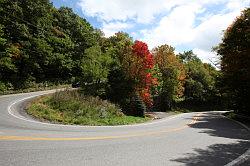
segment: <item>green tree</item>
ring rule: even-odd
[[[52,7],[49,1],[44,0],[30,1],[32,0],[25,1],[15,0],[11,1],[7,0],[0,5],[4,8],[0,12],[1,17],[3,21],[1,22],[4,26],[4,33],[7,37],[7,46],[12,57],[13,63],[17,69],[15,73],[8,73],[9,80],[14,84],[15,88],[20,88],[28,86],[28,82],[35,80],[35,76],[38,75],[38,71],[40,70],[39,59],[36,53],[36,48],[33,44],[33,40],[37,38],[42,38],[45,33],[49,23],[49,9]]]
[[[90,83],[97,82],[103,82],[107,81],[107,78],[109,71],[110,66],[112,62],[112,58],[109,55],[109,54],[102,53],[100,46],[93,46],[85,50],[85,55],[83,59],[81,60],[83,61],[81,66],[83,75],[82,79],[83,77],[84,82]]]
[[[159,81],[162,86],[161,90],[159,93],[159,98],[156,100],[161,100],[156,102],[160,104],[160,107],[159,105],[161,111],[165,111],[172,108],[176,100],[182,97],[184,89],[183,86],[185,78],[185,71],[184,66],[180,61],[178,57],[174,54],[174,48],[170,46],[165,44],[165,45],[160,46],[153,49],[153,53],[155,58],[155,62],[159,68],[159,69],[161,73],[161,79],[163,80],[159,80]]]
[[[186,72],[186,82],[184,86],[185,91],[184,92],[185,101],[190,102],[193,104],[203,104],[207,102],[212,102],[212,100],[215,100],[215,96],[217,93],[216,88],[216,84],[218,73],[218,71],[212,66],[210,64],[204,63],[191,51],[186,51],[188,52],[181,53],[177,56],[181,59],[185,66]]]
[[[123,109],[124,112],[129,107],[130,99],[132,92],[133,92],[135,83],[134,82],[131,78],[129,78],[127,74],[129,65],[130,65],[131,60],[127,57],[131,54],[131,50],[133,42],[132,38],[127,34],[122,32],[118,32],[113,36],[106,38],[102,40],[102,51],[108,54],[112,57],[113,61],[112,65],[110,67],[110,71],[108,75],[108,86],[106,90],[108,94],[108,98],[112,101],[119,104]]]
[[[249,45],[250,41],[250,8],[246,8],[242,13],[227,29],[224,34],[222,41],[216,49],[217,53],[220,57],[221,61],[222,81],[223,81],[222,88],[223,92],[227,94],[231,104],[229,107],[240,113],[249,114],[250,106],[249,100],[250,96],[250,49]]]
[[[110,55],[101,51],[101,47],[97,45],[98,46],[93,46],[85,50],[85,54],[82,60],[81,67],[81,69],[82,73],[80,81],[81,80],[83,90],[89,95],[105,95],[105,87],[107,82],[111,64],[112,64],[113,60]]]
[[[48,81],[54,84],[71,82],[70,81],[72,77],[80,77],[82,74],[81,67],[84,55],[86,49],[98,44],[101,34],[96,30],[84,19],[75,14],[72,9],[63,7],[59,9],[53,7],[49,0],[1,0],[0,13],[1,23],[0,27],[1,31],[1,57],[1,79],[2,79],[13,84],[16,89],[27,88],[37,83]]]
[[[7,40],[4,35],[3,29],[3,25],[0,24],[0,91],[3,91],[8,90],[9,86],[6,85],[12,85],[9,82],[8,78],[10,74],[15,72],[16,70],[15,64],[14,66],[11,56],[13,55],[9,54],[14,51],[7,48]]]
[[[80,74],[78,73],[82,74],[81,68],[82,62],[84,56],[85,50],[95,45],[98,45],[98,41],[96,40],[100,39],[100,33],[91,26],[86,20],[86,19],[80,17],[73,12],[72,9],[66,7],[62,7],[58,10],[54,10],[56,11],[52,14],[54,15],[54,20],[53,25],[55,33],[58,33],[59,36],[68,36],[70,40],[75,44],[73,44],[73,48],[71,51],[72,60],[73,62],[72,75],[77,77]]]

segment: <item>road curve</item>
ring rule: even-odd
[[[250,135],[249,131],[240,125],[221,116],[219,112],[212,112],[192,113],[182,114],[144,124],[112,127],[71,126],[65,125],[50,124],[38,122],[30,118],[23,112],[19,110],[25,101],[35,96],[53,92],[55,91],[43,91],[23,94],[0,96],[0,166],[37,166],[58,165],[63,166],[92,165],[96,166],[103,165],[107,166],[116,165],[128,165],[139,166],[143,165],[147,166],[176,165],[212,165],[225,165],[235,160],[250,148]],[[246,161],[241,165],[248,165],[250,161]]]

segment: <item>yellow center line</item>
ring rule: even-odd
[[[87,137],[65,137],[61,138],[57,137],[39,137],[21,136],[0,136],[0,140],[11,140],[30,141],[69,141],[88,140],[98,140],[115,139],[130,138],[134,137],[147,136],[160,135],[158,134],[173,132],[182,130],[186,128],[188,128],[189,125],[192,125],[196,123],[201,113],[195,116],[194,116],[191,122],[181,127],[177,128],[170,129],[158,131],[151,132],[147,132],[131,134],[123,135],[109,136],[105,136]]]

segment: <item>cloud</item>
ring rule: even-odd
[[[195,4],[203,5],[208,4],[214,4],[226,2],[229,0],[205,0],[199,1],[175,0],[153,0],[155,1],[149,0],[107,0],[79,0],[78,5],[82,10],[85,15],[93,17],[97,17],[103,21],[109,22],[110,21],[121,21],[134,20],[138,23],[151,23],[155,18],[158,14],[167,13],[173,8],[180,5]]]
[[[218,58],[215,52],[207,51],[202,49],[196,48],[194,48],[193,51],[194,54],[198,55],[199,58],[205,63],[216,63],[218,60]]]
[[[215,59],[215,53],[210,52],[213,47],[219,44],[223,35],[223,31],[231,24],[236,17],[240,15],[240,11],[247,5],[246,1],[242,1],[231,0],[226,3],[226,7],[217,14],[210,13],[206,8],[206,0],[202,3],[193,3],[182,5],[177,6],[171,11],[169,15],[162,17],[158,25],[150,30],[146,29],[141,31],[143,35],[142,40],[147,42],[150,48],[163,44],[168,44],[173,46],[177,48],[177,49],[184,45],[189,48],[194,50],[194,51],[203,61],[208,62]],[[199,24],[196,23],[200,20]]]
[[[194,35],[194,31],[193,31],[195,19],[195,15],[202,9],[200,5],[194,4],[190,4],[192,5],[182,5],[175,8],[172,11],[169,15],[162,18],[158,25],[154,28],[150,30],[146,30],[142,31],[144,36],[143,40],[147,42],[151,48],[155,46],[167,43],[174,46],[193,41]]]
[[[250,0],[231,0],[226,4],[226,8],[230,10],[236,10],[236,11],[243,8],[248,6],[249,8],[250,4]]]
[[[177,51],[183,51],[183,48],[193,49],[196,54],[207,63],[208,59],[213,59],[214,54],[211,52],[211,48],[217,45],[221,40],[224,31],[232,22],[236,16],[240,15],[240,11],[245,7],[250,5],[250,0],[205,0],[199,1],[177,0],[115,0],[79,0],[78,5],[82,10],[85,16],[96,17],[102,25],[102,29],[107,36],[113,35],[116,31],[125,31],[130,30],[132,36],[144,41],[147,42],[150,48],[163,44],[169,44],[175,47]]]
[[[240,15],[242,9],[244,9],[244,4],[239,1],[232,0],[227,3],[228,8],[224,8],[226,9],[220,13],[215,15],[211,15],[200,24],[198,26],[194,28],[194,38],[192,42],[187,44],[194,48],[193,49],[194,53],[198,55],[198,57],[204,61],[205,62],[209,63],[213,62],[216,63],[218,62],[218,58],[215,53],[211,51],[213,46],[214,47],[219,44],[222,40],[223,35],[223,31],[233,22],[236,17]],[[233,4],[237,7],[235,8],[230,6]]]
[[[224,30],[232,23],[236,16],[237,16],[241,13],[238,11],[234,11],[226,14],[220,14],[211,16],[211,17],[204,21],[198,26],[194,29],[194,40],[192,41],[194,46],[207,51],[211,50],[211,48],[221,42],[221,38],[223,37],[223,30]]]
[[[173,7],[179,3],[182,3],[186,1],[184,0],[168,0],[170,1],[162,0],[153,1],[151,0],[111,0],[113,1],[109,0],[108,1],[104,0],[81,0],[77,3],[82,9],[83,13],[84,13],[89,16],[95,17],[95,16],[99,18],[104,21],[120,21],[135,20],[135,22],[142,23],[148,23],[152,22],[157,14],[168,11]]]
[[[113,35],[117,32],[122,31],[129,28],[133,27],[133,25],[128,23],[118,22],[112,22],[110,23],[104,23],[102,29],[102,30],[104,33],[106,37],[112,36]]]

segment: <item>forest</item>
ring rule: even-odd
[[[219,61],[217,68],[208,63],[203,63],[191,49],[175,55],[175,48],[167,43],[149,50],[146,42],[134,39],[124,32],[118,32],[110,37],[106,37],[102,31],[93,27],[86,19],[80,17],[67,7],[55,8],[49,0],[0,0],[0,94],[7,92],[39,86],[47,86],[76,83],[80,84],[81,93],[88,96],[98,96],[103,100],[107,100],[119,106],[125,114],[136,116],[143,116],[146,111],[165,111],[183,109],[199,111],[210,110],[233,110],[238,113],[248,115],[250,108],[249,100],[250,96],[250,31],[250,8],[245,9],[224,32],[223,41],[212,49],[217,53]]]

